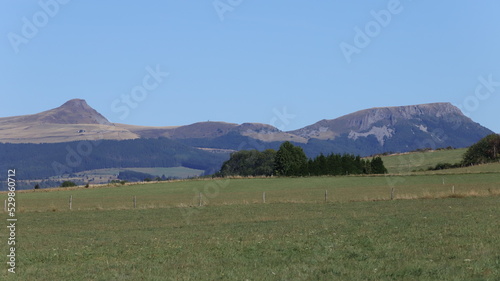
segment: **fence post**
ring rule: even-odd
[[[133,200],[134,210],[136,207],[136,195],[135,197],[134,195]]]
[[[390,197],[392,201],[394,198],[394,188],[391,188],[391,194]]]
[[[7,212],[7,200],[5,200],[4,203],[4,211]]]
[[[72,210],[72,195],[70,195],[69,202],[69,209]]]
[[[455,188],[456,187],[452,186],[452,193],[455,194]]]
[[[202,196],[200,191],[199,196],[199,205],[201,208],[202,204]]]
[[[327,200],[327,193],[328,195],[327,190],[325,190],[324,199],[326,204]]]
[[[262,197],[263,199],[263,203],[266,203],[266,195],[264,191],[263,193],[263,197]]]

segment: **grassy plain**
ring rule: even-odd
[[[160,177],[164,175],[167,177],[185,178],[199,176],[205,171],[201,170],[182,167],[167,167],[169,168],[161,167],[153,167],[149,168],[119,168],[99,169],[80,172],[76,173],[77,176],[83,177],[94,178],[103,177],[108,178],[112,178],[116,179],[116,176],[122,171],[133,171],[150,174],[154,176],[158,176]]]
[[[233,205],[262,203],[264,191],[266,203],[321,203],[325,201],[325,191],[327,191],[327,202],[342,202],[380,200],[389,199],[392,187],[396,199],[401,198],[441,197],[451,194],[453,187],[456,193],[488,193],[500,191],[500,173],[476,174],[467,174],[392,176],[354,176],[332,177],[288,178],[223,179],[207,180],[191,180],[145,184],[121,185],[88,189],[81,187],[68,189],[27,191],[18,193],[18,203],[19,209],[25,212],[42,211],[69,211],[69,198],[72,197],[72,210],[93,210],[126,209],[133,208],[133,198],[136,198],[137,208],[157,208],[199,206],[200,197],[203,205]]]
[[[464,148],[463,149],[443,150],[420,152],[405,153],[394,155],[383,156],[382,158],[389,173],[394,174],[407,173],[420,170],[426,170],[430,167],[434,167],[437,163],[449,163],[454,164],[460,162],[464,153],[468,150]]]
[[[220,205],[204,207],[192,217],[190,224],[186,223],[178,208],[111,210],[91,210],[68,212],[26,212],[18,214],[18,261],[16,274],[8,274],[5,269],[0,275],[1,280],[250,280],[496,280],[500,274],[500,196],[462,198],[334,203],[323,204],[311,203],[287,203]],[[7,252],[6,245],[2,242],[2,253]],[[6,236],[3,230],[0,240],[5,240]]]
[[[0,274],[0,280],[499,280],[500,270],[500,163],[433,172],[396,173],[386,176],[364,176],[193,180],[103,187],[29,191],[17,193],[17,274],[7,274],[7,264]],[[0,251],[7,253],[7,231],[1,231],[0,236]],[[69,210],[68,198],[72,196],[72,210]],[[392,187],[396,200],[389,200]],[[133,204],[134,196],[137,201],[136,209]]]

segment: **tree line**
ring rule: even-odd
[[[500,135],[496,134],[490,134],[479,141],[475,144],[469,147],[463,157],[462,166],[468,166],[472,165],[488,163],[498,161],[500,160]]]
[[[314,158],[308,159],[302,148],[289,142],[285,142],[280,146],[278,152],[272,149],[268,149],[261,152],[256,150],[245,151],[245,150],[232,153],[230,159],[225,162],[216,176],[269,176],[273,175],[280,176],[310,176],[333,175],[368,174],[383,174],[388,172],[379,156],[371,159],[364,159],[359,156],[355,156],[351,154],[333,154],[325,155],[321,154]]]

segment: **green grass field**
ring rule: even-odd
[[[94,177],[105,176],[103,177],[115,176],[121,171],[127,170],[145,173],[161,177],[163,174],[167,177],[172,177],[185,178],[189,177],[200,176],[205,171],[183,167],[171,167],[167,168],[163,167],[153,167],[151,168],[128,168],[100,169],[81,172],[77,173],[77,175],[82,176]]]
[[[336,203],[321,204],[313,203],[280,203],[207,206],[193,216],[190,224],[186,224],[178,208],[167,208],[124,210],[92,210],[68,212],[25,212],[18,215],[18,260],[16,276],[5,271],[0,274],[2,280],[266,280],[496,280],[500,274],[500,196],[488,197]],[[0,239],[5,240],[6,236],[3,230]],[[3,242],[2,252],[8,252]]]
[[[407,173],[420,170],[426,170],[430,167],[434,167],[437,163],[449,163],[453,164],[461,161],[463,155],[467,149],[456,149],[452,150],[444,150],[421,152],[417,152],[387,156],[383,156],[382,158],[389,173],[396,174]]]
[[[191,180],[93,188],[79,188],[17,192],[17,266],[15,275],[7,273],[7,264],[0,276],[0,280],[497,280],[500,274],[500,167],[497,163],[473,167],[469,170],[453,169],[454,174],[415,173],[384,176],[365,176]],[[7,262],[7,231],[1,231],[0,238],[4,258]],[[389,200],[392,187],[396,200]],[[72,196],[72,211],[67,203]],[[135,196],[137,206],[132,205]]]
[[[128,185],[123,186],[119,185],[105,188],[82,188],[60,189],[53,191],[44,190],[23,192],[18,194],[18,208],[24,212],[43,211],[69,211],[69,199],[72,195],[72,210],[91,210],[128,209],[133,208],[133,198],[136,198],[137,208],[157,208],[199,206],[200,193],[203,205],[211,205],[254,204],[263,202],[263,195],[265,191],[266,203],[279,203],[283,202],[302,203],[319,203],[324,202],[326,189],[328,202],[340,202],[382,200],[390,198],[391,188],[395,189],[395,198],[441,197],[445,194],[450,194],[454,186],[455,193],[467,193],[471,192],[482,193],[495,192],[500,190],[500,173],[483,174],[420,175],[406,176],[354,176],[332,177],[288,178],[224,179],[206,180],[194,180]]]
[[[160,177],[164,176],[168,178],[178,178],[182,179],[196,177],[200,176],[205,172],[202,170],[200,170],[183,167],[162,167],[140,168],[135,168],[112,168],[91,170],[79,172],[74,175],[65,175],[64,180],[68,180],[77,182],[80,181],[88,182],[92,184],[104,184],[109,182],[113,180],[118,180],[117,176],[120,172],[125,171],[134,171],[149,174],[156,177]],[[61,177],[53,177],[49,179],[56,180],[61,180]]]

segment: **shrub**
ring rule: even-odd
[[[60,187],[72,187],[77,186],[74,182],[70,181],[64,181],[61,185]]]
[[[492,134],[485,137],[469,148],[463,156],[462,165],[467,166],[471,165],[482,164],[495,161],[500,158],[500,135]]]

